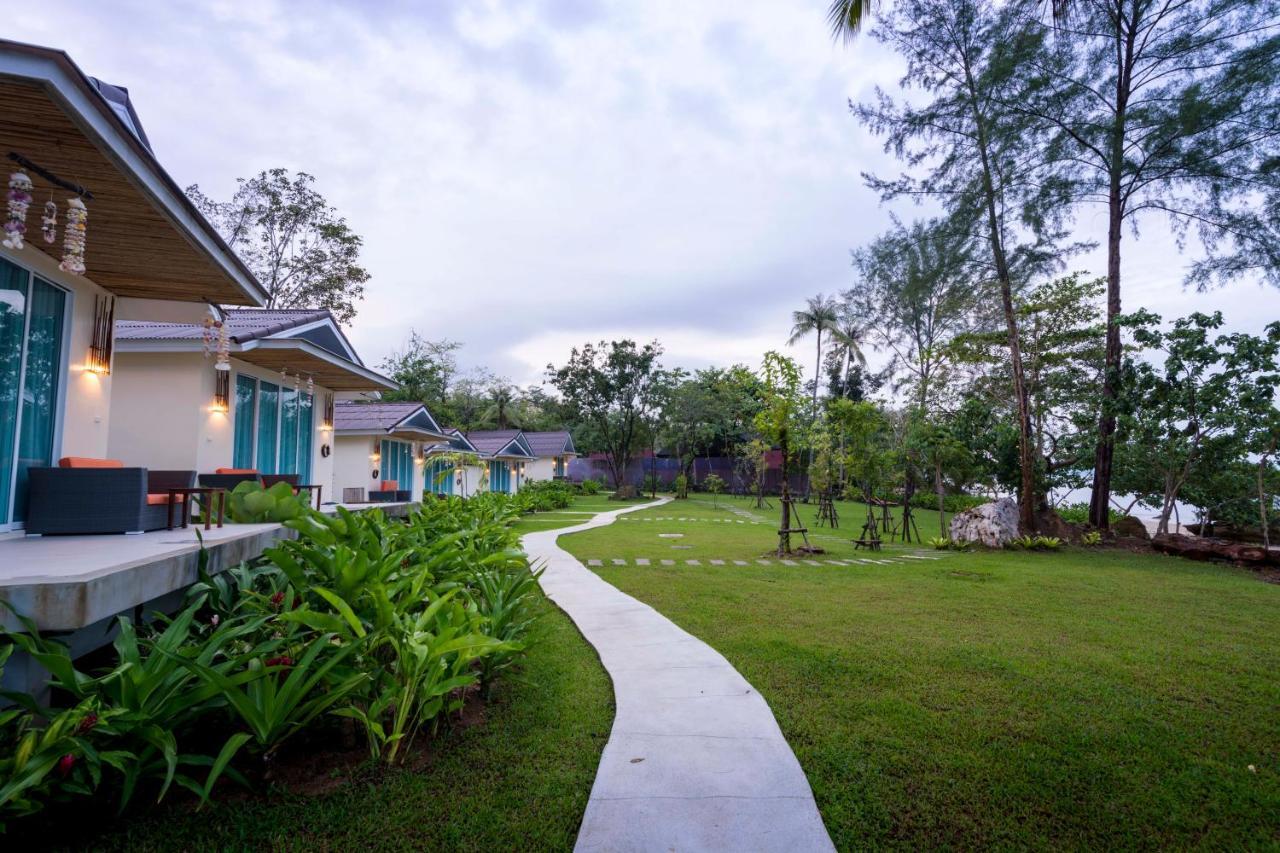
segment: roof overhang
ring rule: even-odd
[[[275,372],[284,371],[313,378],[316,383],[334,391],[373,391],[396,390],[399,386],[392,380],[360,365],[352,363],[305,339],[287,338],[256,340],[230,346],[230,355],[237,359]],[[116,352],[200,352],[204,348],[200,342],[185,340],[117,339],[114,346]]]
[[[7,155],[15,152],[61,178],[80,184],[94,195],[88,203],[86,277],[119,296],[257,306],[266,298],[254,276],[201,215],[152,154],[119,119],[88,78],[64,52],[0,39],[0,168],[6,174],[15,167]],[[62,240],[46,245],[38,233],[40,210],[52,187],[45,178],[29,173],[37,188],[28,221],[29,246],[59,260]],[[54,187],[53,194],[61,210],[70,191]]]
[[[233,355],[247,362],[272,370],[283,370],[312,376],[317,383],[336,391],[372,391],[395,390],[400,387],[394,381],[367,368],[344,359],[324,348],[302,338],[256,340],[243,344]]]

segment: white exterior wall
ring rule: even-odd
[[[34,246],[17,252],[0,247],[0,256],[67,291],[67,323],[64,329],[64,371],[59,396],[60,401],[52,455],[52,463],[64,456],[107,457],[110,407],[113,383],[113,375],[93,373],[85,369],[92,337],[96,296],[110,294],[86,277],[69,275],[59,270],[56,262]],[[29,228],[28,242],[42,239],[37,228]]]
[[[210,474],[220,467],[232,467],[235,413],[235,376],[244,375],[279,384],[280,374],[231,358],[231,410],[226,413],[212,410],[216,379],[212,361],[201,353],[147,352],[116,352],[110,437],[106,455],[122,460],[126,465],[163,469],[193,470]],[[334,455],[324,458],[321,446],[332,443],[332,434],[321,425],[325,387],[314,387],[311,482],[323,486],[324,500],[334,499]]]
[[[368,492],[377,489],[383,479],[380,461],[376,463],[372,458],[374,442],[385,439],[410,444],[414,461],[414,474],[410,500],[421,501],[426,491],[426,465],[422,457],[423,449],[435,443],[414,441],[410,442],[384,434],[371,432],[367,434],[340,434],[335,437],[333,455],[335,500],[341,500],[343,488],[359,487],[364,489],[367,497]],[[375,471],[380,475],[374,478]]]
[[[370,435],[335,435],[333,442],[333,453],[331,457],[333,462],[334,500],[342,501],[343,489],[357,487],[364,489],[366,494],[371,490],[376,489],[380,481],[372,476],[376,464],[371,459],[374,437]]]
[[[540,457],[527,463],[526,470],[525,479],[529,481],[546,481],[554,479],[555,463],[555,457]]]

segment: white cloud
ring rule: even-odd
[[[893,88],[902,66],[867,38],[846,49],[830,42],[820,6],[808,0],[698,3],[682,0],[605,4],[584,0],[334,3],[97,3],[52,0],[40,6],[11,9],[7,37],[65,48],[87,72],[130,89],[159,157],[176,179],[227,196],[238,178],[278,164],[316,174],[320,188],[366,239],[365,262],[374,276],[351,336],[368,363],[376,363],[415,328],[424,335],[464,341],[463,359],[528,382],[575,344],[613,335],[664,341],[670,364],[757,363],[763,350],[784,345],[791,310],[816,291],[834,292],[850,282],[848,251],[886,227],[888,216],[858,178],[861,171],[893,168],[879,146],[848,114],[845,101],[867,97],[875,85]],[[1154,222],[1126,250],[1127,302],[1177,313],[1220,306],[1241,327],[1259,328],[1278,295],[1244,284],[1206,297],[1181,291],[1182,264]],[[1097,253],[1074,264],[1103,269]]]

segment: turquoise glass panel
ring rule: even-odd
[[[236,375],[234,407],[233,467],[244,469],[253,468],[255,409],[257,390],[257,381],[249,376]]]
[[[314,395],[304,393],[299,396],[298,435],[298,471],[302,483],[310,483],[312,462],[314,427]]]
[[[29,275],[26,271],[0,258],[0,525],[10,522],[10,507],[16,451],[20,382]]]
[[[295,389],[287,388],[281,392],[281,422],[279,462],[278,472],[284,474],[300,474],[298,462],[299,393]]]
[[[278,473],[277,461],[279,423],[278,424],[280,390],[277,385],[261,381],[260,385],[257,424],[257,445],[256,468],[260,473],[271,474]]]
[[[25,516],[27,470],[32,467],[51,466],[58,407],[57,403],[62,372],[62,347],[66,301],[66,292],[36,277],[33,282],[29,310],[27,352],[22,388],[22,403],[13,520],[22,520]]]

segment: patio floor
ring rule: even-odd
[[[76,631],[187,587],[196,580],[199,545],[195,524],[185,529],[163,530],[134,535],[107,535],[26,537],[19,533],[0,539],[0,596],[25,616],[33,618],[43,631]],[[222,529],[200,530],[210,557],[209,571],[218,572],[259,555],[276,540],[293,534],[279,524],[226,524]],[[346,505],[353,511],[377,506],[390,514],[401,514],[413,503]],[[10,630],[20,627],[11,613],[0,611],[0,626]]]

